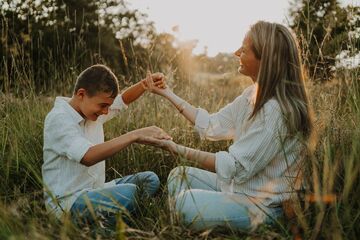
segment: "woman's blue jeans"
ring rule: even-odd
[[[170,206],[179,214],[183,223],[196,230],[201,230],[216,227],[227,227],[238,230],[251,230],[253,227],[251,212],[249,210],[251,203],[244,194],[221,192],[220,188],[220,184],[215,173],[192,167],[177,167],[170,172],[167,185],[168,186]],[[282,208],[278,207],[266,209],[268,215],[264,220],[265,223],[272,223],[278,216],[282,215]]]
[[[126,176],[122,178],[115,179],[116,186],[104,188],[95,189],[87,191],[82,194],[76,199],[71,208],[70,212],[76,223],[85,223],[92,224],[99,220],[103,223],[109,226],[115,226],[116,222],[116,216],[121,213],[126,220],[128,218],[125,216],[135,212],[137,207],[137,197],[149,197],[154,195],[160,186],[160,182],[158,176],[154,173],[150,171],[146,171]]]

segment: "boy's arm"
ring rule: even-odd
[[[81,160],[80,163],[88,167],[94,165],[99,162],[107,158],[112,156],[116,153],[125,148],[137,140],[136,135],[131,132],[126,134],[125,134],[113,139],[100,144],[95,145],[89,148],[89,149],[85,154]]]
[[[146,91],[142,82],[144,80],[141,80],[141,81],[131,86],[127,89],[121,94],[123,102],[127,105],[128,105],[137,99]]]
[[[164,76],[162,73],[158,73],[150,74],[148,71],[147,77],[144,79],[133,85],[127,89],[121,94],[123,102],[127,105],[128,105],[136,100],[146,91],[147,87],[147,79],[149,78],[152,83],[153,84],[161,89],[165,88],[165,83]]]
[[[126,109],[129,104],[134,101],[138,98],[145,92],[145,88],[142,86],[142,82],[141,81],[133,85],[124,91],[121,95],[117,96],[113,104],[114,105],[111,105],[109,109],[109,113],[105,115],[101,115],[98,120],[104,123],[110,120],[119,113],[120,113],[121,110]]]
[[[80,163],[86,166],[91,166],[112,156],[126,147],[135,142],[143,143],[145,138],[146,139],[149,137],[159,139],[172,139],[163,129],[154,126],[138,129],[122,135],[118,137],[100,144],[95,145],[89,148],[81,160]]]

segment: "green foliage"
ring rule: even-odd
[[[234,54],[220,53],[213,57],[208,57],[205,55],[200,55],[196,57],[198,64],[198,70],[202,72],[223,73],[235,72],[239,64],[237,59]]]
[[[169,34],[156,34],[152,23],[147,21],[146,16],[137,10],[130,10],[127,6],[127,2],[121,0],[81,1],[66,0],[62,1],[41,1],[37,4],[30,0],[23,3],[16,1],[6,1],[0,2],[1,13],[0,18],[1,30],[0,34],[1,42],[0,53],[2,57],[0,64],[0,87],[1,91],[22,96],[29,90],[39,93],[50,95],[55,93],[70,94],[76,78],[83,69],[95,63],[102,63],[108,65],[113,70],[120,80],[121,87],[126,87],[144,77],[147,70],[165,72],[168,76],[170,81],[177,81],[188,78],[188,73],[191,68],[191,49],[177,47],[175,38]]]
[[[322,81],[330,79],[333,75],[336,62],[336,56],[342,51],[352,49],[352,56],[359,52],[360,42],[360,37],[349,34],[350,32],[358,31],[356,26],[360,24],[360,7],[351,7],[341,8],[337,0],[317,0],[313,1],[307,0],[294,0],[290,12],[290,16],[292,20],[290,27],[293,28],[299,37],[301,46],[303,50],[303,56],[305,63],[309,70],[310,78]],[[352,48],[356,45],[356,49]]]
[[[1,14],[0,18],[1,28],[1,41],[0,54],[2,56],[0,73],[1,91],[19,93],[26,89],[31,89],[37,92],[48,91],[58,92],[66,86],[71,85],[79,71],[94,63],[105,63],[111,66],[120,76],[129,79],[136,66],[134,56],[131,52],[144,51],[143,44],[150,44],[145,41],[151,38],[153,30],[152,23],[147,22],[145,16],[136,10],[129,10],[125,2],[120,0],[85,1],[61,0],[57,1],[4,1],[0,3]],[[27,77],[18,83],[10,80],[16,78],[20,75]],[[58,75],[52,75],[55,71]]]

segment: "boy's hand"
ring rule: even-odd
[[[138,143],[145,144],[149,144],[149,140],[152,139],[159,139],[172,140],[172,137],[168,134],[162,129],[158,127],[154,126],[150,126],[152,127],[147,127],[135,130],[134,133],[136,136],[136,142]]]
[[[157,73],[159,72],[151,74],[152,73],[148,72],[147,77],[148,78],[150,77],[152,80],[154,86],[159,88],[164,89],[167,87],[166,84],[166,82],[165,77],[163,73]]]
[[[145,90],[161,95],[163,95],[163,93],[167,88],[164,74],[160,73],[155,73],[151,74],[148,70],[147,75],[147,77],[141,81],[142,84]]]

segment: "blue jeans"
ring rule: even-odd
[[[252,207],[247,197],[241,194],[233,193],[221,192],[220,183],[215,173],[192,167],[177,167],[170,172],[167,183],[169,194],[170,206],[180,215],[182,222],[196,230],[201,230],[219,226],[222,227],[228,227],[239,230],[249,230],[253,227],[249,207]],[[266,223],[272,223],[272,221],[282,214],[282,208],[279,207],[275,208],[267,208],[267,215],[264,221]]]
[[[71,214],[77,223],[85,223],[92,224],[96,221],[100,220],[105,224],[109,226],[115,226],[116,222],[116,216],[122,213],[126,220],[126,215],[136,212],[137,204],[136,197],[149,197],[154,195],[160,186],[160,182],[158,176],[154,173],[150,171],[146,171],[126,176],[122,178],[115,179],[116,186],[104,188],[95,189],[85,192],[78,197],[73,204],[70,210]]]

